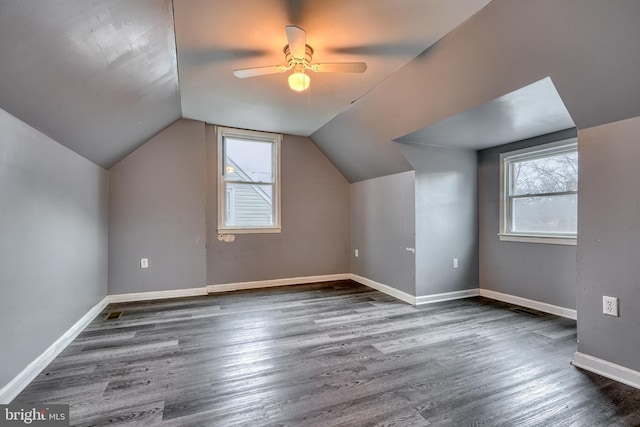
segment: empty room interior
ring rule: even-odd
[[[221,426],[244,425],[532,425],[543,426],[640,425],[640,3],[636,0],[298,0],[22,0],[0,0],[0,404],[8,404],[3,420],[65,404],[70,425]]]

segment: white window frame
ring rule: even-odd
[[[281,233],[281,166],[280,168],[282,134],[254,131],[217,126],[216,130],[217,138],[217,155],[218,205],[218,225],[217,230],[219,235],[261,233]],[[224,141],[225,137],[232,137],[251,140],[262,141],[272,143],[272,171],[275,178],[275,183],[265,183],[257,182],[256,184],[266,184],[273,185],[272,206],[273,226],[250,227],[244,226],[232,226],[226,225],[227,201],[227,183],[233,183],[233,181],[225,181],[224,176]]]
[[[500,240],[503,241],[550,244],[569,245],[576,245],[577,241],[577,234],[571,233],[521,233],[511,231],[511,213],[510,192],[511,184],[510,180],[511,176],[510,170],[512,162],[546,157],[567,152],[577,151],[577,137],[568,139],[508,152],[500,153],[500,230],[498,234]],[[554,194],[578,194],[578,190],[564,193],[551,193]]]

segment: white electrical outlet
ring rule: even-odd
[[[355,249],[354,251],[354,255],[355,257],[359,257],[359,253],[358,249]]]
[[[617,317],[618,315],[618,298],[606,296],[603,296],[603,314]]]
[[[149,268],[149,262],[148,258],[141,258],[140,261],[140,268],[143,269]]]
[[[454,258],[453,261],[453,268],[456,269],[460,266],[459,265],[458,258]]]

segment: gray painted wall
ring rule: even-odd
[[[637,46],[640,35],[640,3],[636,0],[494,0],[466,22],[386,80],[313,134],[312,138],[349,180],[354,182],[408,170],[409,165],[390,141],[477,106],[544,78],[550,76],[578,128],[584,128],[640,115],[640,87],[636,73],[640,66],[640,50]]]
[[[640,117],[579,131],[580,172],[578,238],[578,351],[636,370],[640,371],[640,263],[640,204],[638,194],[638,187],[640,183],[640,145],[637,140],[640,133]],[[605,295],[619,298],[619,318],[602,315],[602,299]]]
[[[2,344],[0,370],[0,389],[11,380],[93,307],[107,295],[107,199],[108,175],[106,171],[71,151],[0,109],[0,250],[0,340]]]
[[[576,136],[576,129],[570,129],[560,132],[483,150],[478,152],[479,230],[479,266],[480,288],[491,290],[572,309],[576,309],[576,279],[577,281],[576,246],[555,245],[500,241],[498,237],[499,227],[500,179],[500,153],[570,138]],[[579,200],[583,193],[582,183],[580,183]],[[583,164],[580,158],[580,169]]]
[[[282,146],[282,233],[237,235],[234,243],[217,241],[216,156],[215,126],[183,119],[178,121],[115,166],[110,170],[109,245],[109,293],[114,294],[194,288],[215,284],[344,273],[349,273],[349,183],[308,138],[284,136]],[[140,269],[141,257],[149,257],[149,269]]]
[[[217,187],[216,182],[217,170],[215,126],[207,125],[207,232],[207,283],[211,285],[273,279],[349,273],[349,183],[313,143],[309,138],[284,135],[281,154],[281,210],[282,232],[277,234],[237,234],[234,242],[226,243],[217,240]]]
[[[202,122],[179,120],[113,167],[110,171],[109,206],[109,294],[115,294],[202,287],[206,286],[205,251],[205,187],[205,126]],[[140,260],[143,256],[149,258],[149,269],[140,269]]]
[[[462,149],[400,144],[400,150],[415,169],[416,191],[415,197],[416,245],[416,293],[420,296],[478,288],[477,198],[477,167],[475,151]],[[459,265],[458,269],[453,269],[453,258],[458,258]]]
[[[392,287],[414,296],[416,295],[416,263],[414,254],[405,250],[408,248],[415,248],[416,239],[415,232],[415,175],[413,171],[386,176],[351,184],[351,272],[358,275]],[[359,252],[359,258],[353,256],[356,248]]]

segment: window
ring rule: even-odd
[[[218,167],[218,234],[253,233],[276,233],[281,231],[280,216],[280,155],[281,135],[269,133],[217,127]]]
[[[578,164],[577,139],[571,139],[501,154],[501,175],[500,240],[540,243],[575,245],[577,232]]]

